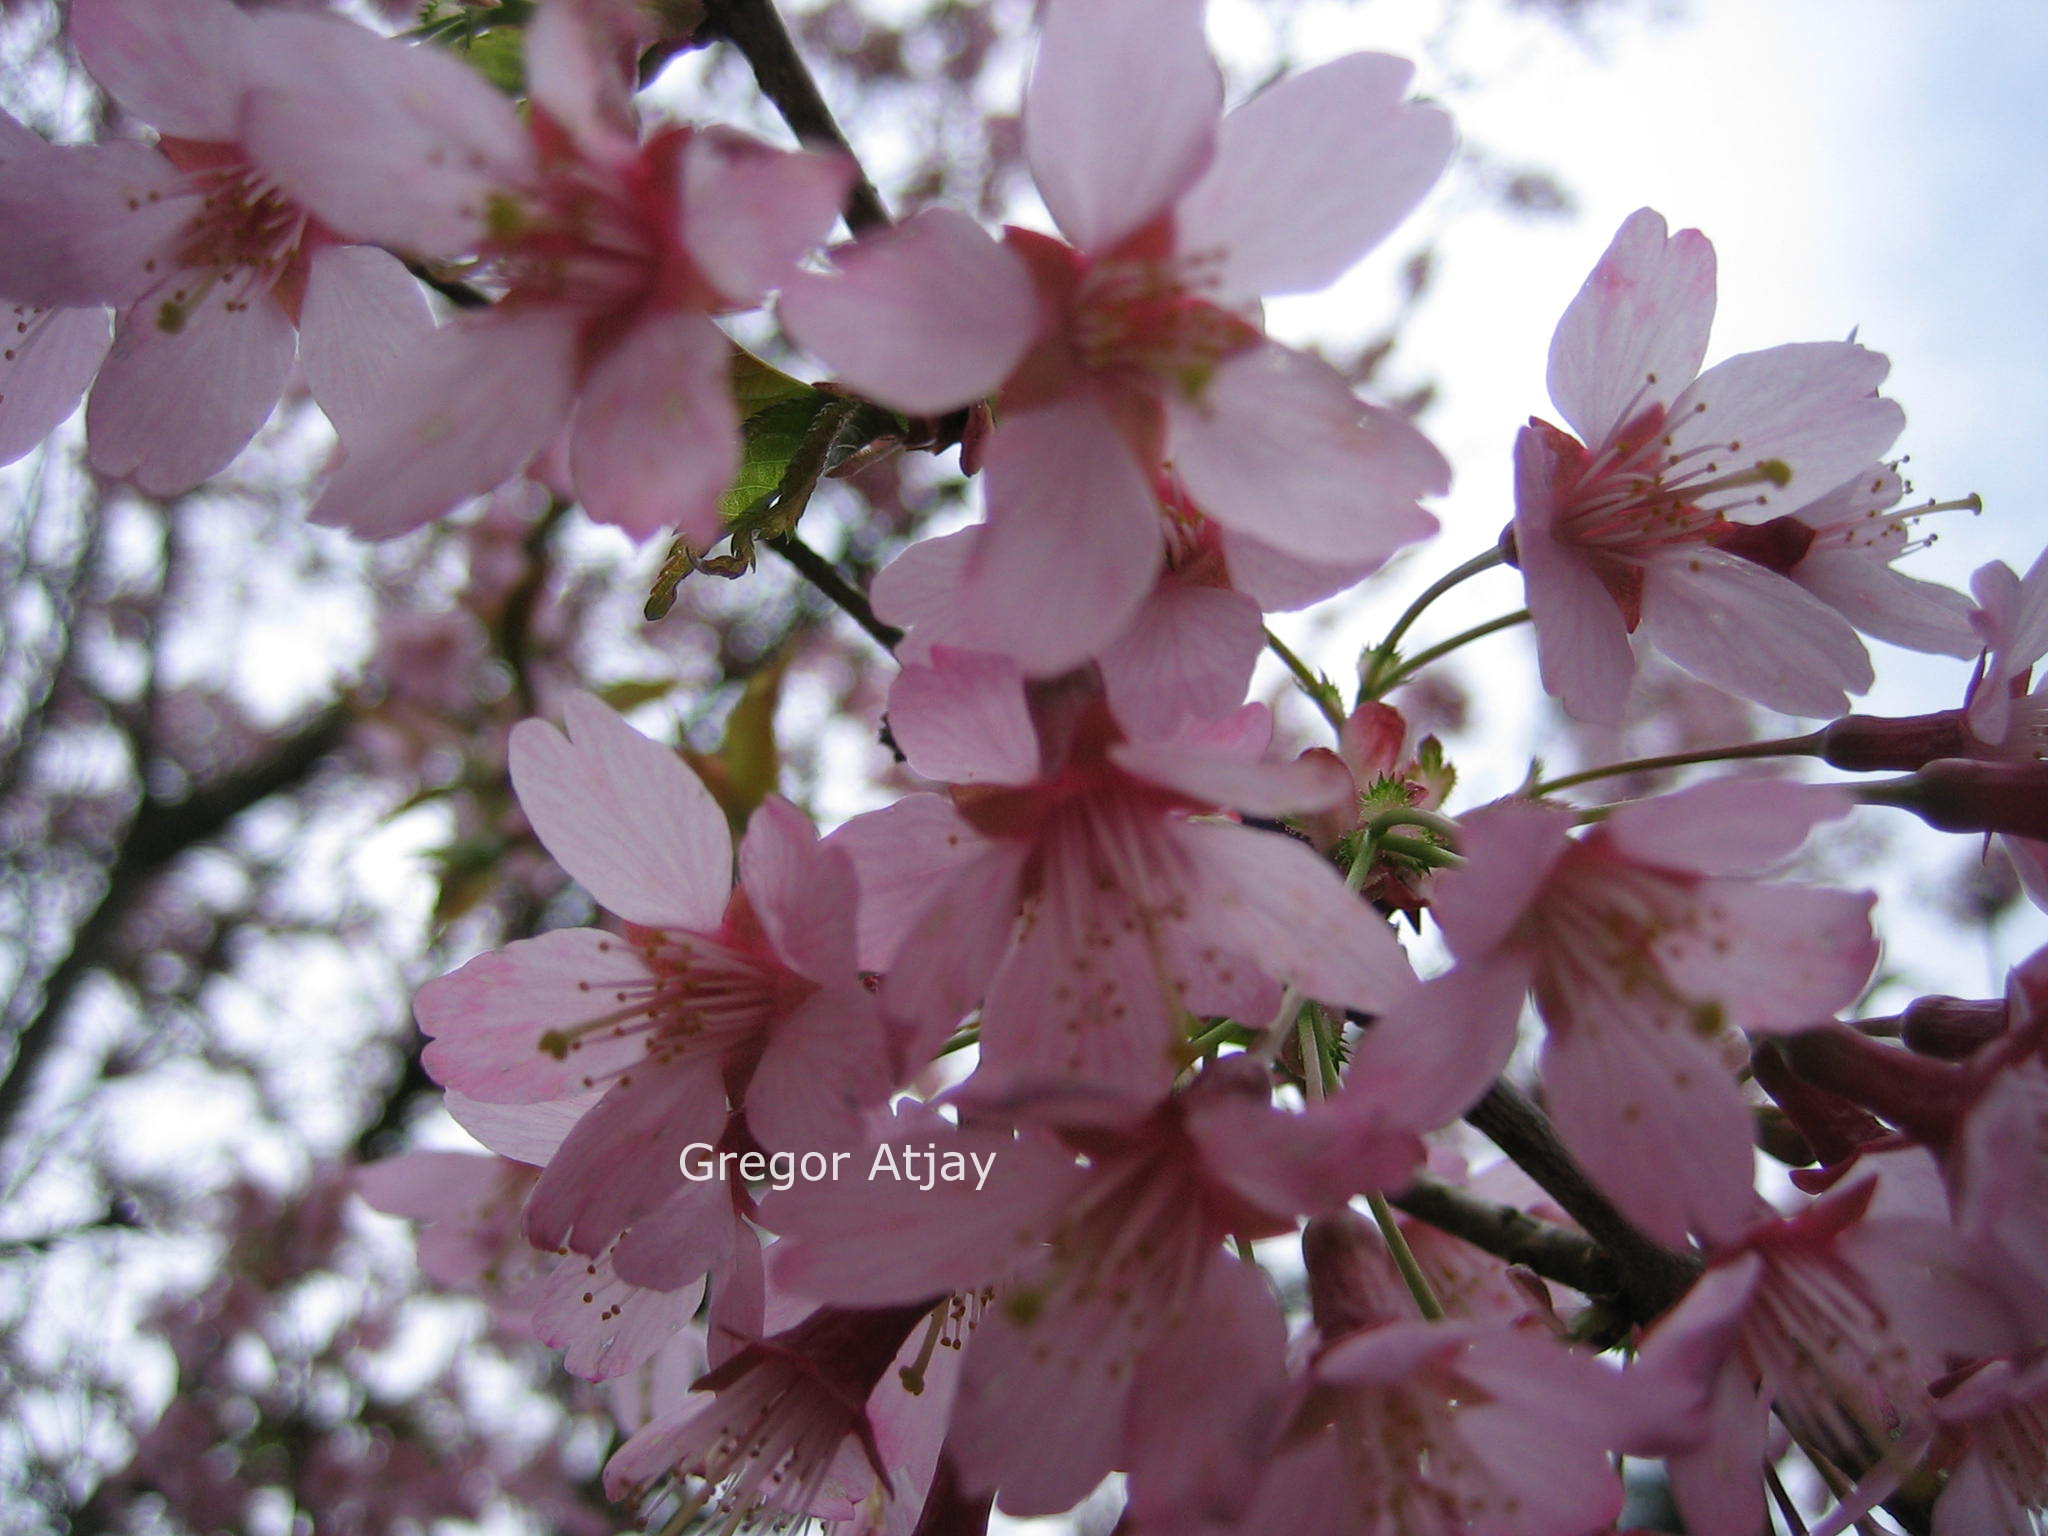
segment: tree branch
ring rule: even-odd
[[[1581,1233],[1537,1218],[1515,1208],[1484,1200],[1450,1183],[1423,1174],[1409,1189],[1388,1198],[1401,1211],[1510,1263],[1524,1266],[1538,1275],[1590,1296],[1609,1297],[1621,1291],[1621,1269],[1598,1243]]]
[[[881,620],[875,615],[865,595],[847,581],[831,563],[791,533],[772,537],[764,542],[886,649],[893,651],[905,632]]]
[[[1702,1267],[1697,1258],[1672,1252],[1642,1233],[1600,1192],[1566,1148],[1541,1109],[1503,1079],[1464,1116],[1553,1197],[1606,1252],[1618,1269],[1615,1290],[1634,1323],[1647,1323],[1673,1306],[1692,1284]]]
[[[341,742],[349,720],[347,707],[338,703],[314,717],[263,758],[172,802],[145,798],[130,823],[110,867],[101,899],[74,931],[69,950],[44,979],[36,1009],[14,1034],[14,1057],[0,1081],[0,1145],[4,1145],[41,1062],[56,1043],[73,994],[88,975],[106,965],[120,926],[155,876],[182,853],[219,835],[235,818],[259,802],[303,781]]]
[[[859,168],[859,161],[824,100],[771,0],[707,0],[700,38],[730,41],[748,60],[762,93],[773,103],[801,142],[826,145],[845,153]],[[890,215],[864,172],[859,172],[843,212],[849,229],[858,234],[890,224]]]

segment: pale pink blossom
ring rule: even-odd
[[[589,515],[643,539],[672,528],[707,548],[722,532],[717,504],[739,466],[738,414],[727,383],[732,347],[710,316],[757,305],[829,231],[854,170],[842,155],[783,152],[724,128],[664,127],[641,139],[632,102],[630,35],[621,36],[622,9],[571,0],[547,0],[526,30],[532,126],[491,85],[444,53],[400,44],[326,17],[278,18],[290,55],[252,96],[248,134],[261,163],[328,223],[350,235],[436,259],[476,254],[502,297],[488,310],[445,325],[409,357],[403,379],[377,399],[311,515],[376,539],[405,532],[496,486],[532,463],[566,430],[569,476]]]
[[[1909,649],[1962,657],[1972,656],[1979,646],[1970,623],[1970,599],[1953,589],[1906,575],[1892,567],[1899,558],[1933,542],[1933,534],[1917,541],[1910,532],[1916,521],[1935,512],[1977,506],[1976,497],[1953,503],[1896,507],[1906,488],[1895,466],[1876,464],[1795,511],[1760,524],[1730,522],[1717,534],[1715,546],[1786,576],[1848,620],[1860,632]]]
[[[256,165],[244,135],[244,110],[255,83],[288,45],[275,16],[248,16],[225,0],[78,0],[69,33],[86,67],[131,116],[158,129],[158,142],[53,148],[8,119],[0,130],[0,217],[20,233],[0,256],[0,293],[14,301],[15,343],[0,360],[0,458],[17,458],[58,423],[93,382],[86,426],[92,465],[158,496],[185,492],[232,461],[270,415],[298,357],[315,397],[345,435],[360,424],[403,350],[432,328],[425,299],[398,261],[384,251],[344,244]],[[119,311],[109,354],[103,305]]]
[[[891,730],[916,773],[953,786],[948,795],[917,793],[841,827],[828,844],[848,850],[860,875],[863,964],[887,972],[883,1001],[917,1032],[910,1056],[928,1057],[967,1011],[982,1003],[979,1089],[998,1094],[1027,1081],[1083,1083],[1156,1094],[1184,1067],[1188,1019],[1223,1014],[1263,1024],[1277,1006],[1279,982],[1338,1005],[1377,1008],[1413,983],[1390,929],[1303,843],[1214,817],[1217,808],[1269,815],[1327,806],[1349,789],[1335,765],[1259,763],[1271,722],[1259,705],[1172,742],[1128,738],[1094,682],[1083,676],[1027,688],[1010,660],[938,649],[927,664],[906,666],[890,693]]]
[[[671,1198],[684,1146],[722,1141],[730,1098],[743,1106],[750,1132],[769,1149],[809,1148],[857,1134],[861,1109],[885,1096],[891,1080],[890,1052],[872,999],[854,974],[854,875],[843,854],[821,848],[803,815],[773,796],[756,811],[740,853],[740,885],[735,889],[725,813],[674,752],[646,739],[594,698],[577,695],[565,707],[569,736],[542,722],[524,722],[512,735],[512,776],[523,808],[550,853],[626,926],[623,935],[588,929],[556,931],[483,956],[419,993],[417,1017],[431,1036],[426,1065],[443,1084],[485,1102],[540,1103],[603,1087],[604,1095],[562,1140],[527,1208],[527,1233],[538,1245],[598,1256],[618,1234]]]
[[[1940,1221],[1868,1216],[1876,1181],[1866,1178],[1846,1183],[1795,1217],[1764,1221],[1718,1250],[1704,1276],[1645,1339],[1639,1369],[1674,1392],[1689,1383],[1705,1413],[1703,1434],[1671,1445],[1672,1486],[1689,1529],[1703,1536],[1751,1536],[1764,1522],[1763,1464],[1768,1417],[1774,1411],[1798,1439],[1839,1463],[1871,1469],[1850,1508],[1864,1508],[1886,1496],[1932,1441],[1934,1425],[1926,1387],[1950,1349],[1978,1347],[1998,1337],[2003,1314],[1990,1287],[1955,1254],[1952,1231]],[[1839,1531],[1847,1520],[1839,1513],[1826,1528]]]
[[[1166,548],[1154,483],[1167,462],[1209,519],[1266,547],[1364,574],[1436,525],[1414,502],[1448,485],[1444,461],[1400,415],[1360,403],[1326,363],[1265,340],[1256,321],[1260,296],[1317,290],[1337,278],[1416,203],[1447,161],[1452,133],[1442,113],[1405,101],[1411,67],[1384,55],[1351,55],[1281,82],[1219,121],[1221,82],[1203,36],[1201,0],[1057,1],[1043,8],[1043,36],[1023,108],[1027,153],[1038,187],[1067,242],[1013,228],[999,244],[958,213],[933,209],[838,254],[833,274],[801,277],[786,287],[781,315],[794,336],[833,365],[850,387],[906,411],[935,414],[999,392],[1002,422],[986,452],[988,523],[967,564],[961,645],[1013,655],[1038,676],[1061,671],[1102,650],[1131,620],[1156,580]]]
[[[1006,1513],[1049,1514],[1072,1506],[1112,1467],[1130,1468],[1138,1507],[1222,1509],[1241,1499],[1280,1396],[1284,1324],[1263,1276],[1223,1248],[1226,1236],[1253,1238],[1290,1230],[1298,1213],[1334,1209],[1359,1188],[1401,1182],[1420,1156],[1413,1132],[1325,1113],[1293,1115],[1271,1107],[1266,1073],[1239,1057],[1208,1068],[1190,1089],[1162,1103],[1095,1092],[1049,1090],[1002,1106],[1025,1132],[902,1126],[885,1142],[994,1159],[985,1189],[964,1183],[930,1191],[889,1179],[846,1187],[802,1186],[764,1201],[762,1220],[786,1235],[771,1255],[772,1275],[795,1292],[871,1307],[930,1293],[995,1291],[969,1347],[949,1449],[967,1490],[994,1488]]]
[[[1391,1095],[1450,1119],[1477,1098],[1507,1062],[1525,994],[1532,991],[1548,1032],[1541,1066],[1547,1104],[1565,1140],[1620,1208],[1660,1241],[1681,1246],[1689,1232],[1728,1237],[1746,1228],[1755,1211],[1750,1118],[1723,1050],[1729,1030],[1796,1030],[1829,1018],[1858,995],[1877,957],[1868,917],[1873,897],[1754,879],[1753,873],[1790,855],[1817,822],[1845,813],[1849,802],[1832,790],[1770,781],[1722,781],[1622,807],[1584,837],[1570,837],[1571,811],[1537,802],[1503,802],[1460,818],[1465,867],[1436,876],[1431,906],[1458,964],[1388,1011],[1362,1040],[1345,1094]]]
[[[1903,425],[1900,408],[1874,394],[1889,368],[1884,357],[1849,343],[1793,344],[1730,358],[1701,374],[1715,300],[1713,249],[1696,230],[1668,237],[1663,218],[1646,208],[1629,217],[1558,325],[1550,353],[1548,389],[1576,436],[1536,419],[1517,436],[1513,552],[1525,578],[1546,688],[1577,718],[1605,723],[1619,719],[1635,672],[1634,635],[1707,682],[1789,714],[1833,716],[1872,681],[1869,658],[1848,621],[1804,587],[1717,545],[1732,524],[1763,524],[1866,473]]]
[[[1947,1438],[1959,1442],[1949,1474],[1934,1508],[1933,1536],[2036,1536],[2048,1515],[2048,1351],[2038,1351],[2019,1359],[1993,1359],[1935,1385],[1934,1412]]]

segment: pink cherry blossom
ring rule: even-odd
[[[995,1153],[986,1189],[960,1186],[940,1196],[891,1180],[846,1188],[800,1187],[764,1202],[763,1221],[786,1234],[770,1259],[775,1278],[797,1292],[865,1306],[936,1291],[995,1293],[968,1350],[950,1447],[966,1489],[999,1488],[999,1505],[1010,1514],[1047,1514],[1072,1506],[1112,1467],[1130,1467],[1136,1507],[1227,1506],[1242,1495],[1246,1474],[1279,1399],[1282,1327],[1277,1306],[1260,1275],[1221,1247],[1227,1234],[1251,1238],[1290,1230],[1295,1213],[1335,1208],[1360,1187],[1401,1182],[1420,1154],[1413,1134],[1398,1127],[1368,1128],[1336,1114],[1291,1115],[1270,1107],[1265,1073],[1239,1057],[1213,1066],[1189,1090],[1162,1104],[1096,1093],[1052,1091],[1004,1106],[1029,1126],[1020,1140],[990,1130],[950,1131],[913,1117],[890,1138],[946,1151]]]
[[[1935,512],[1978,505],[1974,497],[1955,503],[1896,507],[1906,488],[1895,466],[1874,465],[1813,502],[1762,524],[1728,523],[1715,538],[1716,546],[1786,576],[1848,620],[1860,632],[1911,649],[1964,657],[1975,654],[1979,644],[1969,622],[1970,602],[1962,593],[1894,570],[1893,563],[1934,539],[1915,540],[1909,532],[1916,521]]]
[[[243,135],[243,111],[254,84],[285,45],[271,16],[248,16],[224,0],[80,0],[71,13],[71,36],[88,70],[132,116],[160,131],[154,150],[136,142],[53,149],[8,119],[0,131],[0,217],[26,233],[0,256],[0,291],[15,301],[16,344],[0,366],[0,458],[19,457],[62,419],[97,375],[86,418],[93,467],[159,496],[186,492],[231,461],[270,417],[298,354],[316,398],[344,434],[356,428],[403,348],[432,328],[426,302],[401,265],[385,252],[343,244],[256,166]],[[109,354],[102,306],[120,311]]]
[[[943,412],[1000,390],[1003,421],[986,455],[988,523],[966,566],[959,644],[1014,656],[1038,676],[1064,670],[1104,648],[1144,603],[1166,554],[1154,481],[1166,461],[1207,517],[1267,548],[1364,573],[1436,526],[1414,501],[1446,487],[1449,473],[1434,449],[1398,415],[1360,403],[1327,364],[1265,340],[1256,322],[1259,296],[1315,290],[1333,281],[1399,220],[1435,179],[1450,153],[1451,129],[1442,113],[1404,101],[1411,68],[1387,56],[1353,54],[1279,83],[1219,121],[1220,79],[1203,37],[1201,0],[1137,0],[1116,6],[1054,0],[1023,108],[1028,159],[1047,205],[1068,243],[1014,228],[999,245],[958,214],[936,209],[838,254],[836,272],[790,282],[781,307],[785,324],[857,390],[909,412]]]
[[[1378,1008],[1413,982],[1389,928],[1307,847],[1285,836],[1229,824],[1206,814],[1220,807],[1267,815],[1327,805],[1348,791],[1348,778],[1323,764],[1258,764],[1268,723],[1262,707],[1248,705],[1236,725],[1254,732],[1237,747],[1128,739],[1093,681],[1080,677],[1027,689],[1011,661],[937,649],[928,664],[907,666],[891,692],[890,726],[915,771],[953,786],[950,795],[916,794],[844,826],[830,841],[853,856],[861,883],[863,963],[887,971],[883,1001],[918,1032],[911,1056],[927,1057],[968,1009],[982,1002],[980,1089],[998,1094],[1027,1081],[1090,1083],[1143,1094],[1161,1091],[1184,1066],[1188,1018],[1227,1014],[1262,1025],[1277,1006],[1279,982],[1339,1005]]]
[[[1570,838],[1571,812],[1545,804],[1504,802],[1460,819],[1465,867],[1436,876],[1431,905],[1458,964],[1385,1013],[1363,1040],[1345,1095],[1393,1093],[1449,1118],[1478,1097],[1508,1059],[1524,994],[1531,989],[1548,1030],[1542,1066],[1547,1104],[1567,1142],[1619,1207],[1656,1238],[1680,1246],[1690,1231],[1727,1236],[1746,1229],[1754,1213],[1750,1118],[1719,1046],[1729,1028],[1771,1031],[1807,1027],[1855,999],[1877,958],[1868,916],[1873,897],[1752,879],[1749,874],[1793,852],[1815,823],[1844,813],[1848,802],[1831,790],[1769,781],[1723,781],[1623,807],[1585,837]]]
[[[1630,638],[1636,634],[1706,682],[1791,714],[1833,716],[1872,681],[1869,659],[1848,622],[1818,597],[1767,567],[1717,547],[1731,524],[1762,524],[1867,472],[1903,425],[1899,407],[1874,395],[1888,368],[1885,358],[1849,343],[1794,344],[1733,357],[1700,374],[1715,300],[1713,249],[1696,230],[1668,237],[1662,217],[1646,208],[1629,217],[1559,324],[1550,352],[1549,393],[1578,438],[1536,419],[1517,436],[1513,550],[1525,578],[1546,688],[1577,718],[1604,723],[1619,720],[1636,667]]]
[[[650,741],[595,699],[578,695],[566,705],[570,736],[540,722],[524,722],[512,735],[512,776],[523,807],[549,851],[626,927],[623,937],[591,929],[557,931],[483,956],[421,991],[417,1017],[431,1036],[426,1065],[445,1085],[485,1102],[538,1103],[605,1086],[604,1096],[569,1131],[528,1204],[527,1231],[537,1245],[594,1255],[675,1193],[681,1149],[694,1142],[718,1144],[725,1130],[729,1095],[744,1106],[750,1132],[769,1148],[811,1147],[856,1134],[860,1109],[887,1094],[890,1054],[873,1001],[854,974],[853,870],[840,853],[820,848],[807,821],[774,797],[758,809],[740,852],[741,885],[734,890],[725,814],[673,752]]]
[[[1953,1466],[1935,1506],[1933,1531],[1942,1536],[2035,1536],[2048,1509],[2048,1351],[2038,1351],[2019,1359],[1994,1359],[1936,1385],[1934,1413],[1948,1437],[1961,1443]]]
[[[784,1520],[846,1502],[827,1488],[855,1482],[864,1490],[890,1477],[867,1405],[932,1303],[867,1310],[819,1308],[790,1328],[750,1345],[697,1381],[696,1390],[712,1393],[644,1426],[614,1453],[605,1470],[605,1488],[613,1498],[646,1504],[663,1484],[688,1474],[708,1485],[693,1506],[699,1509],[713,1498],[732,1529],[756,1519]],[[863,1461],[868,1475],[860,1477],[852,1466]]]
[[[1704,1434],[1671,1456],[1672,1485],[1689,1529],[1703,1536],[1750,1536],[1765,1520],[1760,1472],[1768,1417],[1774,1411],[1801,1441],[1841,1464],[1873,1468],[1857,1500],[1862,1508],[1885,1496],[1930,1443],[1934,1427],[1926,1387],[1950,1346],[1981,1343],[1988,1333],[1983,1318],[1999,1314],[1990,1287],[1953,1254],[1953,1233],[1939,1221],[1868,1216],[1877,1184],[1868,1178],[1847,1182],[1794,1218],[1765,1221],[1718,1251],[1705,1275],[1644,1341],[1640,1370],[1670,1385],[1691,1381],[1706,1412]]]
[[[405,532],[496,486],[535,461],[566,428],[570,477],[588,513],[641,539],[674,528],[707,548],[722,533],[717,504],[739,465],[738,417],[726,380],[732,347],[709,316],[755,306],[829,230],[854,172],[843,156],[783,152],[723,128],[666,127],[639,138],[619,8],[548,0],[528,27],[532,127],[482,78],[432,49],[407,47],[325,17],[279,18],[291,61],[271,71],[251,101],[249,139],[264,167],[330,224],[354,236],[437,259],[476,254],[502,297],[489,310],[446,325],[412,355],[401,384],[380,396],[311,515],[376,539]]]

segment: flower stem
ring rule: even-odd
[[[1341,732],[1345,720],[1340,697],[1334,685],[1311,670],[1289,646],[1269,628],[1265,631],[1267,648],[1286,665],[1301,689],[1336,730]]]
[[[1527,622],[1530,618],[1529,610],[1524,608],[1474,627],[1425,650],[1395,666],[1378,682],[1370,696],[1362,693],[1361,699],[1376,699],[1409,680],[1426,666],[1471,642],[1501,630]]]
[[[1817,755],[1822,747],[1823,731],[1806,735],[1733,745],[1619,762],[1532,784],[1524,793],[1532,797],[1544,796],[1564,788],[1619,775],[1714,762],[1759,758]]]
[[[1422,593],[1397,620],[1384,639],[1368,653],[1361,681],[1360,699],[1377,698],[1385,689],[1379,685],[1379,677],[1392,664],[1398,643],[1426,609],[1439,598],[1466,580],[1504,563],[1506,557],[1503,549],[1497,545],[1445,574]]]
[[[1369,1208],[1402,1277],[1425,1319],[1442,1322],[1446,1315],[1405,1238],[1385,1196],[1377,1191],[1367,1195]]]

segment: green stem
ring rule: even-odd
[[[1265,631],[1267,648],[1286,665],[1302,690],[1337,731],[1341,732],[1345,721],[1340,699],[1334,686],[1326,679],[1313,672],[1288,645],[1269,628]]]
[[[1824,731],[1805,735],[1625,761],[1536,783],[1524,792],[1531,797],[1540,797],[1571,786],[1635,772],[1644,772],[1713,762],[1819,754],[1822,748]]]
[[[1505,551],[1497,545],[1446,573],[1423,592],[1399,618],[1383,640],[1368,654],[1370,660],[1362,680],[1361,698],[1377,698],[1380,690],[1376,688],[1378,676],[1391,661],[1398,643],[1426,609],[1439,598],[1466,580],[1504,563]]]
[[[1528,621],[1531,616],[1529,610],[1525,608],[1474,627],[1423,651],[1394,667],[1383,680],[1378,682],[1370,698],[1378,698],[1409,680],[1426,666],[1471,642],[1496,632]]]
[[[1372,1192],[1367,1198],[1372,1215],[1403,1278],[1425,1319],[1432,1321],[1443,1321],[1446,1315],[1398,1225],[1392,1209],[1382,1193]]]

